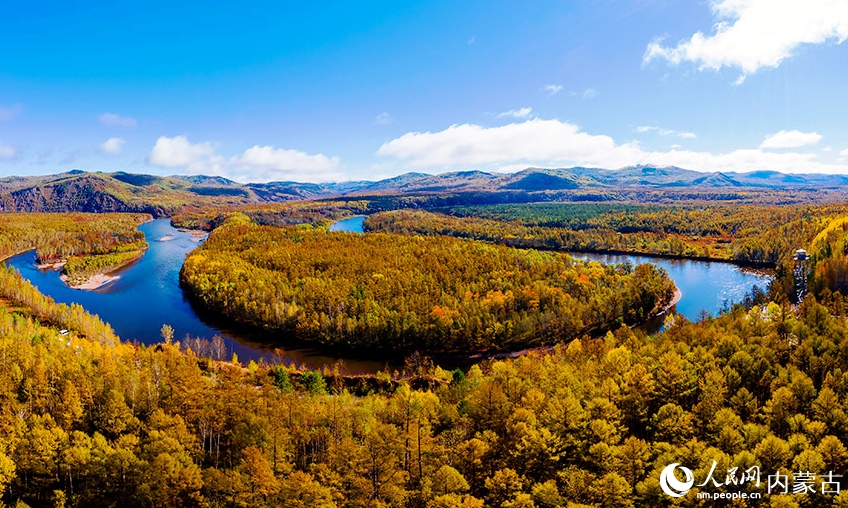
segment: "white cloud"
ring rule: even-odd
[[[770,149],[793,148],[817,144],[823,137],[819,134],[814,132],[806,133],[795,130],[790,131],[782,130],[774,134],[766,137],[759,147],[761,149]]]
[[[113,113],[104,113],[99,116],[99,120],[101,124],[112,127],[137,127],[137,122],[134,118],[130,117],[123,117]]]
[[[16,150],[13,147],[0,143],[0,160],[4,160],[11,159],[15,158],[17,154]]]
[[[388,125],[394,122],[393,117],[386,112],[382,112],[375,117],[374,124],[377,125]]]
[[[275,148],[271,146],[254,146],[246,150],[240,155],[226,158],[216,153],[215,147],[209,142],[193,144],[184,136],[169,137],[162,136],[157,141],[147,159],[149,164],[170,168],[180,168],[194,174],[204,174],[225,176],[234,180],[256,182],[278,180],[291,180],[316,182],[343,178],[336,170],[340,162],[338,157],[328,157],[322,154],[311,155],[301,151]]]
[[[22,110],[20,105],[16,104],[16,105],[10,107],[6,107],[0,106],[0,121],[8,121],[12,119],[19,114]]]
[[[577,97],[579,96],[585,99],[590,99],[595,98],[598,94],[596,90],[592,88],[587,88],[582,92],[570,91],[569,94],[573,97]]]
[[[564,88],[560,85],[554,84],[549,84],[544,87],[544,89],[552,96],[558,94]]]
[[[840,152],[840,155],[843,156],[848,156],[848,148]]]
[[[710,36],[698,31],[688,41],[681,41],[676,47],[664,46],[662,39],[657,39],[648,45],[644,58],[645,63],[657,59],[663,59],[674,65],[687,61],[695,63],[702,70],[709,69],[718,70],[725,66],[738,68],[743,72],[736,84],[741,83],[747,76],[764,67],[777,67],[803,44],[819,44],[830,41],[840,44],[848,38],[848,2],[839,0],[712,0],[711,6],[717,21]]]
[[[121,152],[123,146],[125,145],[126,141],[120,138],[112,137],[100,145],[100,150],[103,152],[113,154],[117,154]]]
[[[767,169],[788,172],[847,173],[848,166],[818,162],[813,153],[777,153],[754,149],[741,149],[719,154],[674,149],[663,152],[643,150],[636,142],[617,144],[610,136],[590,134],[582,131],[578,126],[556,120],[533,119],[524,122],[489,128],[470,124],[454,125],[440,132],[412,132],[383,144],[378,151],[378,155],[403,161],[406,165],[419,168],[450,169],[473,166],[522,167],[533,165],[545,167],[589,166],[609,168],[616,168],[639,164],[674,166],[703,171],[751,171]]]
[[[501,113],[497,115],[498,118],[509,117],[517,118],[519,119],[528,118],[532,112],[532,108],[528,107],[524,107],[516,110],[511,110]]]
[[[684,139],[696,139],[697,137],[695,133],[689,132],[683,132],[670,129],[666,129],[655,126],[637,126],[636,131],[639,133],[644,133],[653,131],[663,136],[671,136],[678,137]]]
[[[378,155],[411,161],[412,166],[431,167],[546,160],[551,161],[570,161],[592,163],[596,161],[598,154],[605,154],[604,158],[616,165],[625,165],[637,148],[633,145],[616,145],[609,136],[596,136],[581,132],[578,126],[554,120],[533,119],[520,123],[514,123],[498,127],[487,128],[471,124],[454,125],[440,132],[409,133],[382,145],[378,151]]]
[[[295,180],[326,181],[341,177],[336,171],[340,161],[338,157],[328,157],[322,154],[310,155],[304,152],[290,149],[276,149],[271,146],[256,146],[246,150],[242,155],[231,159],[230,164],[241,173],[243,177],[248,176],[267,181],[284,179]]]
[[[210,142],[195,144],[190,143],[186,136],[178,136],[170,138],[161,135],[148,156],[148,163],[159,166],[170,168],[184,168],[194,173],[208,172],[214,174],[220,174],[222,158],[215,154],[215,149]]]

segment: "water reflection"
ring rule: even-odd
[[[179,286],[179,272],[186,255],[199,245],[202,239],[171,227],[168,219],[158,219],[138,227],[146,236],[150,247],[141,259],[119,272],[120,279],[94,292],[71,289],[59,279],[58,271],[40,270],[36,267],[34,250],[8,259],[7,264],[16,268],[43,293],[52,297],[58,302],[79,304],[111,325],[122,339],[147,344],[162,342],[160,331],[163,324],[173,326],[175,340],[183,340],[186,335],[211,341],[216,334],[225,339],[227,359],[235,352],[241,361],[263,358],[274,361],[280,358],[275,352],[275,348],[282,348],[284,361],[315,368],[332,365],[342,359],[330,352],[316,350],[288,337],[235,324],[219,318],[192,304]],[[384,361],[354,359],[344,359],[345,369],[351,372],[375,372],[386,367]]]
[[[139,226],[151,246],[140,260],[120,271],[118,280],[96,291],[75,290],[66,286],[55,271],[38,269],[35,265],[35,253],[31,251],[10,258],[7,263],[17,269],[43,292],[59,302],[77,303],[108,322],[123,339],[148,344],[161,342],[160,330],[164,323],[174,327],[176,341],[188,336],[211,340],[216,334],[224,338],[227,358],[235,352],[242,361],[262,358],[285,361],[314,368],[343,363],[342,370],[351,373],[373,373],[387,368],[386,359],[355,359],[312,347],[287,336],[239,325],[208,312],[191,302],[179,286],[179,272],[185,257],[204,239],[173,228],[167,219],[160,219]],[[755,284],[764,288],[769,282],[770,272],[744,269],[724,263],[666,259],[643,256],[593,254],[577,253],[575,257],[595,260],[606,263],[653,263],[666,269],[683,294],[675,309],[691,320],[696,320],[703,309],[715,315],[729,302],[740,301]],[[363,215],[336,222],[330,229],[334,231],[362,232]],[[275,348],[282,348],[282,357],[275,353]],[[390,367],[398,367],[396,360]]]

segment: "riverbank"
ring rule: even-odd
[[[666,313],[674,307],[682,298],[682,293],[679,288],[677,288],[670,302],[665,306],[657,310],[653,315],[658,316],[662,315]]]
[[[146,249],[137,252],[134,256],[122,262],[104,269],[89,274],[69,276],[65,273],[60,274],[60,279],[69,287],[73,289],[92,291],[100,289],[120,279],[118,272],[141,259],[146,251]],[[53,264],[56,265],[64,265],[65,261],[61,261]]]
[[[550,248],[542,247],[520,247],[512,246],[518,248],[532,248],[537,250],[559,252],[568,254],[575,258],[581,255],[591,255],[602,256],[600,255],[643,257],[666,259],[672,261],[692,261],[712,263],[720,263],[743,268],[758,270],[772,270],[776,268],[776,263],[770,262],[759,262],[702,256],[680,255],[665,253],[661,253],[607,249],[597,249],[577,250],[563,249],[554,247]]]
[[[60,279],[73,289],[86,290],[97,290],[115,281],[120,279],[120,276],[115,275],[97,274],[91,276],[83,282],[79,283],[72,283],[69,276],[60,273]]]

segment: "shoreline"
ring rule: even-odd
[[[486,360],[494,360],[513,359],[535,353],[547,354],[556,347],[569,344],[571,341],[554,345],[529,347],[518,350],[492,353],[479,352],[464,356],[464,359],[469,360],[475,363]],[[678,289],[676,289],[671,301],[656,312],[651,314],[649,318],[639,323],[631,325],[630,328],[635,328],[643,324],[647,323],[649,319],[660,316],[669,312],[682,298],[682,292]],[[593,338],[598,338],[603,337],[603,335],[599,335]]]
[[[189,235],[192,241],[197,242],[203,241],[208,237],[210,233],[206,231],[200,229],[176,228],[178,232],[179,231],[185,233]]]
[[[104,273],[99,273],[91,276],[81,284],[69,284],[70,277],[64,274],[60,274],[60,278],[70,289],[87,290],[97,290],[121,278],[117,275],[108,275]]]
[[[143,257],[147,250],[147,248],[138,252],[137,255],[116,266],[110,267],[106,270],[89,275],[84,281],[78,284],[73,284],[70,282],[71,278],[67,274],[60,273],[59,277],[69,288],[83,290],[96,290],[104,287],[121,278],[116,274]]]
[[[688,256],[663,253],[656,253],[608,249],[567,250],[554,248],[547,249],[542,247],[527,247],[533,249],[559,252],[567,254],[573,257],[577,257],[581,254],[640,257],[668,259],[670,260],[718,263],[735,266],[741,269],[764,270],[774,270],[778,267],[776,263],[768,262],[762,262],[744,261],[703,256]]]
[[[675,306],[681,300],[683,295],[679,288],[676,288],[673,296],[670,302],[665,306],[658,310],[653,316],[659,316],[665,314]]]

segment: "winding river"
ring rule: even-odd
[[[160,330],[163,324],[173,326],[177,341],[187,335],[211,340],[216,334],[224,338],[229,354],[236,353],[242,361],[261,358],[280,359],[313,368],[333,365],[341,359],[346,370],[352,373],[385,370],[386,362],[335,357],[332,353],[315,349],[288,337],[259,330],[252,330],[220,319],[198,308],[187,299],[179,285],[179,272],[185,257],[204,239],[173,228],[167,219],[158,219],[139,226],[139,230],[145,234],[150,246],[142,258],[119,272],[119,279],[97,290],[87,291],[71,289],[61,281],[57,271],[38,269],[35,264],[35,252],[31,251],[11,257],[5,263],[16,268],[41,291],[59,302],[80,304],[109,323],[123,339],[148,344],[161,342]],[[691,320],[696,320],[703,309],[714,315],[728,302],[739,301],[756,284],[765,289],[770,277],[769,272],[752,270],[725,263],[667,259],[641,256],[590,254],[578,253],[573,256],[606,262],[653,263],[666,269],[681,291],[682,297],[675,309]],[[337,221],[330,229],[334,231],[362,232],[363,216]]]

